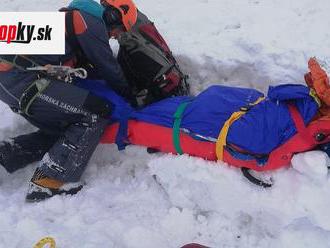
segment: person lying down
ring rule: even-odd
[[[274,170],[289,165],[294,154],[312,150],[325,150],[330,155],[327,144],[330,143],[330,92],[329,80],[326,73],[313,57],[309,62],[309,72],[304,76],[308,86],[297,84],[284,84],[276,86],[270,86],[266,96],[255,89],[231,87],[218,85],[210,87],[195,97],[186,96],[169,98],[153,104],[143,109],[133,111],[122,99],[100,85],[85,80],[80,82],[81,87],[92,89],[94,93],[107,99],[113,104],[113,112],[110,118],[112,122],[106,130],[101,143],[116,143],[120,149],[129,144],[139,145],[147,147],[151,150],[177,154],[187,154],[210,160],[220,160],[237,167],[246,168],[258,171]]]
[[[252,176],[251,171],[269,171],[290,165],[294,154],[302,155],[308,151],[319,150],[323,151],[330,156],[330,88],[328,76],[315,59],[310,59],[308,65],[309,71],[305,76],[307,85],[295,84],[284,84],[270,87],[266,95],[254,89],[232,87],[216,85],[210,87],[195,97],[183,96],[168,98],[139,110],[134,109],[121,97],[107,87],[105,81],[89,80],[78,80],[75,85],[87,89],[94,94],[105,99],[110,106],[111,112],[107,117],[109,123],[104,132],[100,143],[116,143],[119,149],[124,149],[126,145],[133,144],[147,147],[149,152],[163,152],[177,154],[187,154],[209,160],[226,162],[230,165],[240,168],[245,176],[252,182],[263,187],[270,187],[271,183],[266,183]],[[11,173],[33,162],[42,159],[55,141],[48,138],[40,141],[40,133],[36,132],[31,135],[20,136],[14,140],[16,142],[28,139],[34,141],[33,145],[27,143],[26,151],[18,145],[19,151],[9,149],[7,156],[0,156],[0,163]],[[47,192],[41,197],[46,198],[53,196]],[[9,143],[3,142],[5,149]],[[39,139],[30,139],[36,135]],[[35,150],[35,154],[31,153],[31,148]]]

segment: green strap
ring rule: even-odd
[[[182,116],[187,106],[190,102],[182,102],[178,107],[173,117],[174,117],[173,132],[173,142],[176,152],[181,155],[183,154],[183,151],[180,145],[180,127],[182,119]]]

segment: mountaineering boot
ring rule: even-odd
[[[5,168],[5,170],[9,173],[11,173],[27,165],[30,159],[25,159],[21,156],[20,155],[19,149],[20,147],[15,144],[13,140],[7,140],[9,141],[4,141],[0,142],[0,165]],[[28,157],[27,153],[26,157]],[[31,153],[30,156],[28,156],[31,157]]]
[[[40,161],[44,155],[57,140],[58,136],[49,135],[39,131],[23,135],[22,135],[0,142],[0,164],[8,171],[6,172],[12,173],[19,169],[23,168],[30,164],[34,162]]]
[[[30,163],[34,162],[34,157],[32,153],[29,153],[23,154],[24,151],[20,151],[20,146],[14,143],[14,140],[7,140],[9,141],[4,141],[0,142],[0,166],[4,167],[5,169],[8,173],[12,173],[17,170],[24,167]]]
[[[28,191],[26,197],[26,202],[37,202],[51,197],[55,195],[64,194],[73,195],[82,189],[83,185],[79,182],[75,183],[65,183],[55,179],[46,176],[41,170],[37,168],[30,182],[29,181]]]
[[[4,167],[8,172],[8,169],[7,169],[5,161],[7,160],[7,155],[10,150],[10,144],[7,142],[1,142],[0,145],[0,166]]]

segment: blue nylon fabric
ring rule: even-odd
[[[193,100],[187,107],[183,114],[183,118],[181,124],[181,128],[186,128],[192,132],[208,137],[218,138],[220,129],[233,112],[241,110],[240,108],[256,101],[263,94],[253,89],[234,88],[223,86],[211,86],[206,90],[193,99]],[[145,108],[142,111],[134,112],[132,117],[142,121],[145,121],[168,127],[173,127],[173,114],[181,102],[186,101],[190,97],[176,97],[174,98],[169,98]]]
[[[91,15],[100,19],[102,19],[103,14],[104,10],[104,7],[92,0],[75,0],[71,2],[69,6],[70,9],[77,9],[85,12]]]
[[[116,136],[116,143],[119,150],[123,150],[128,143],[127,135],[128,127],[128,120],[130,117],[133,109],[122,97],[117,94],[107,86],[104,80],[79,79],[75,81],[75,85],[88,90],[94,94],[108,101],[113,107],[112,113],[109,118],[112,123],[119,122],[119,128],[118,132]]]
[[[288,102],[295,104],[306,125],[310,122],[318,111],[318,106],[314,99],[309,95],[309,88],[302,85],[294,85],[288,84],[271,87],[265,100],[253,107],[244,115],[232,124],[229,130],[227,138],[227,143],[235,145],[244,150],[256,154],[267,154],[285,142],[297,132],[287,106]],[[208,137],[217,138],[221,129],[224,124],[230,117],[233,112],[239,111],[241,107],[245,107],[254,102],[264,94],[256,90],[243,88],[220,86],[211,86],[194,98],[188,97],[179,97],[169,98],[153,104],[141,110],[137,110],[130,113],[130,118],[154,124],[172,128],[174,121],[173,115],[181,103],[190,100],[192,100],[184,112],[181,124],[181,128],[187,129],[193,133]],[[101,94],[106,95],[109,94],[103,90]],[[106,98],[111,101],[111,97]]]
[[[310,89],[309,88],[302,85],[296,84],[281,84],[283,85],[274,86],[270,86],[268,92],[267,96],[271,99],[274,100],[285,101],[283,100],[302,99],[307,97],[305,96],[309,96]]]
[[[288,100],[295,103],[304,120],[306,125],[310,122],[317,112],[318,108],[317,104],[312,97],[309,96],[309,88],[302,85],[289,85],[270,87],[268,94],[271,98],[268,98],[252,108],[244,115],[232,124],[229,130],[227,138],[227,143],[235,145],[244,150],[256,154],[267,154],[282,144],[290,138],[296,133],[296,128],[287,107]],[[181,123],[181,128],[185,128],[195,133],[208,137],[217,138],[222,127],[226,120],[230,117],[232,113],[249,104],[254,102],[264,94],[252,89],[238,88],[222,86],[212,86],[200,94],[188,105],[183,115],[183,119]],[[173,127],[173,118],[172,116],[179,104],[187,99],[186,97],[178,97],[174,98],[170,98],[154,104],[140,111],[132,113],[132,117],[139,120],[168,127]]]

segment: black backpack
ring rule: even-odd
[[[129,83],[132,88],[137,99],[138,105],[144,105],[172,96],[189,95],[189,85],[187,81],[187,76],[180,69],[178,64],[165,41],[156,28],[153,23],[148,20],[146,16],[139,12],[138,21],[131,30],[120,35],[118,39],[120,46],[117,58]]]

